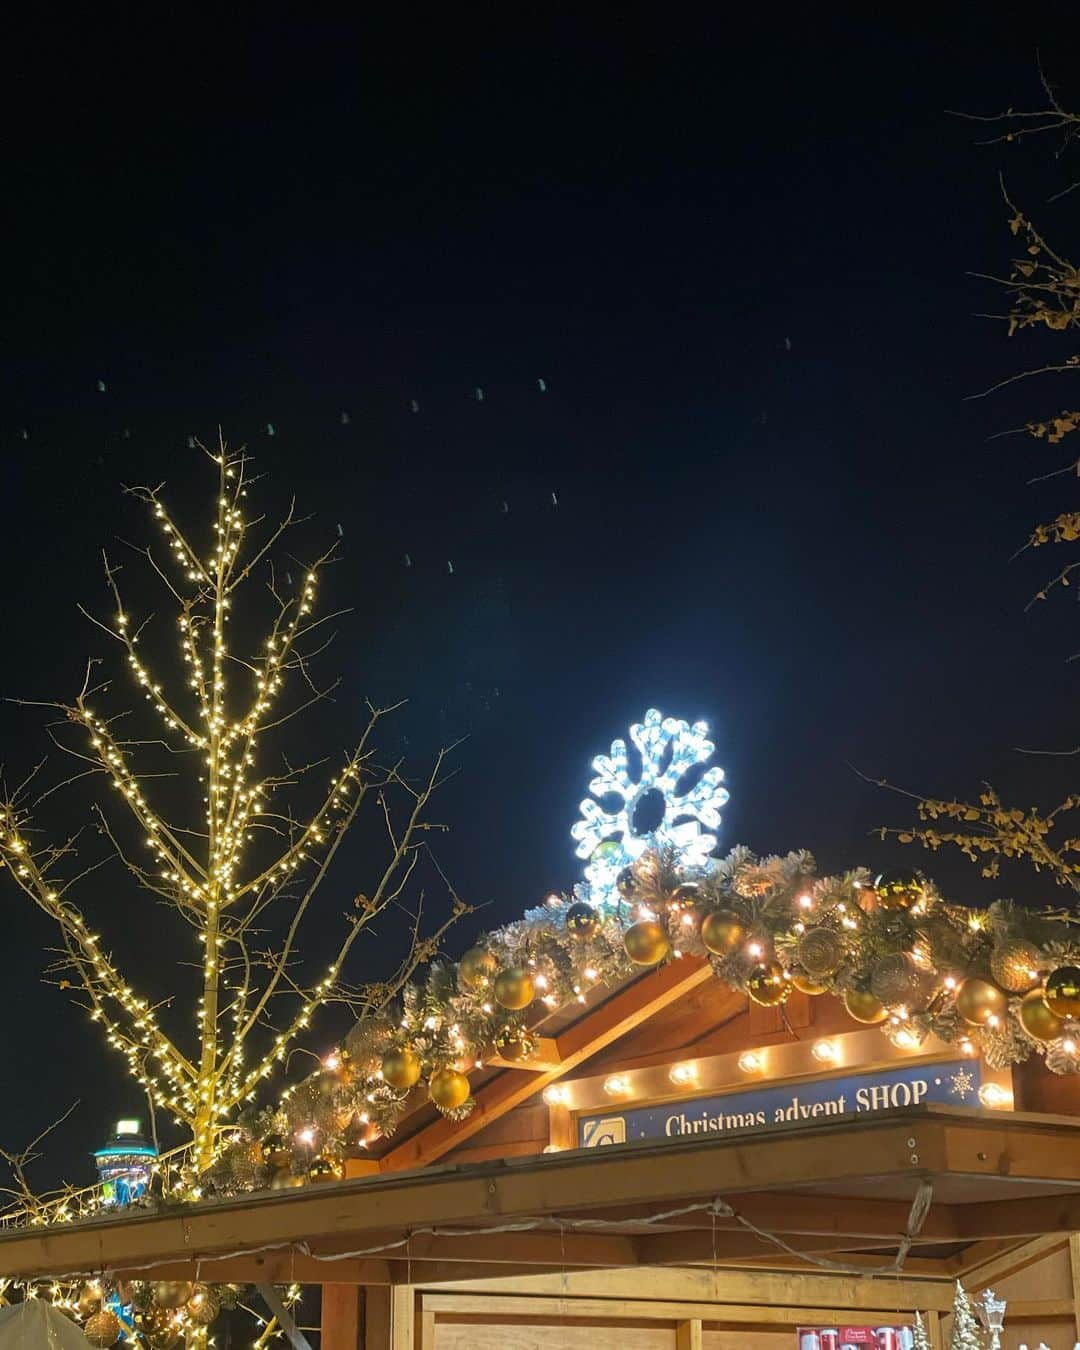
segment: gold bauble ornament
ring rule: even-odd
[[[86,1322],[83,1329],[85,1335],[92,1345],[103,1348],[113,1345],[120,1334],[121,1324],[115,1313],[108,1309],[102,1309],[90,1317]]]
[[[77,1301],[77,1308],[79,1315],[86,1320],[101,1308],[103,1295],[100,1284],[93,1282],[82,1285],[80,1289]]]
[[[686,882],[677,886],[668,897],[668,903],[677,907],[686,908],[698,905],[702,899],[702,894],[699,886],[692,882]]]
[[[1004,1017],[1008,1004],[1007,995],[993,982],[980,976],[970,976],[962,982],[956,994],[956,1011],[961,1018],[970,1025],[979,1026],[985,1025],[993,1018]]]
[[[844,941],[840,934],[829,928],[811,928],[800,937],[796,950],[798,962],[810,976],[820,978],[834,974],[841,964],[844,954]]]
[[[278,1133],[271,1133],[262,1140],[260,1147],[261,1156],[264,1163],[272,1167],[280,1167],[286,1165],[290,1158],[290,1152],[284,1137]]]
[[[270,1181],[270,1189],[276,1190],[303,1187],[306,1183],[306,1176],[294,1174],[286,1167],[275,1172]]]
[[[193,1294],[186,1306],[187,1313],[191,1320],[198,1325],[208,1326],[215,1321],[221,1310],[221,1304],[219,1296],[211,1287],[204,1284],[196,1284]]]
[[[1047,1006],[1054,1015],[1060,1018],[1080,1017],[1080,967],[1072,966],[1061,966],[1048,975],[1044,983],[1043,995]]]
[[[628,866],[622,869],[616,877],[616,888],[620,896],[625,900],[629,901],[633,899],[639,890],[638,880],[632,868]]]
[[[923,881],[919,874],[913,871],[896,870],[884,872],[874,882],[874,892],[880,906],[887,910],[909,910],[923,897]]]
[[[1041,988],[1030,991],[1022,1000],[1018,1014],[1020,1023],[1028,1034],[1040,1041],[1052,1041],[1061,1036],[1064,1030],[1064,1023],[1047,1005]]]
[[[153,1302],[158,1308],[176,1309],[185,1305],[193,1294],[193,1285],[190,1281],[170,1280],[154,1282],[152,1289]]]
[[[636,965],[651,966],[661,961],[670,952],[670,943],[664,927],[657,920],[640,920],[629,927],[624,934],[624,948],[631,961]]]
[[[390,1087],[400,1091],[408,1090],[418,1082],[421,1075],[422,1067],[420,1058],[408,1046],[388,1051],[383,1057],[381,1063],[381,1072],[384,1080]]]
[[[159,1308],[152,1308],[141,1319],[140,1329],[148,1346],[153,1350],[175,1350],[183,1338],[181,1314],[169,1312]]]
[[[753,1001],[763,1006],[775,1006],[785,1001],[789,993],[789,982],[785,979],[783,969],[778,962],[763,962],[753,968],[746,977],[747,992]]]
[[[809,974],[802,970],[795,969],[790,972],[790,982],[795,989],[808,995],[815,996],[828,992],[828,986],[811,978]]]
[[[728,910],[717,910],[708,914],[701,923],[701,939],[708,951],[717,956],[729,956],[742,944],[745,937],[745,927],[737,914]]]
[[[579,901],[570,905],[566,911],[565,922],[566,931],[572,937],[579,940],[588,940],[595,936],[600,926],[600,920],[592,906],[584,902]]]
[[[884,1021],[887,1015],[885,1008],[872,992],[855,988],[845,992],[843,1001],[846,1010],[853,1019],[863,1024],[875,1024]]]
[[[894,953],[883,957],[874,964],[870,976],[870,991],[884,1005],[906,1004],[918,998],[924,979],[911,957],[904,953]]]
[[[1005,940],[995,947],[990,958],[990,969],[996,983],[1005,990],[1016,993],[1022,993],[1031,989],[1039,980],[1038,966],[1041,958],[1038,948],[1027,940],[1014,938]]]
[[[339,1179],[339,1167],[332,1159],[323,1155],[318,1155],[312,1161],[308,1169],[308,1179],[315,1184]]]
[[[451,1068],[440,1068],[433,1073],[429,1081],[429,1095],[432,1102],[442,1111],[450,1111],[458,1109],[469,1099],[469,1083],[465,1074]]]
[[[498,969],[497,959],[491,952],[479,945],[465,952],[458,965],[458,975],[460,983],[467,989],[476,992],[486,989],[494,978]]]
[[[496,1000],[502,1007],[512,1011],[522,1010],[530,1005],[535,997],[535,985],[532,975],[525,969],[518,967],[500,971],[495,979],[493,992]]]

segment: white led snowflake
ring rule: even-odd
[[[613,740],[610,756],[598,755],[592,762],[597,775],[588,785],[591,795],[580,803],[581,818],[572,826],[571,835],[577,841],[576,856],[589,860],[584,872],[595,904],[615,904],[618,899],[615,883],[619,873],[649,847],[674,847],[684,868],[703,867],[717,842],[714,832],[721,822],[719,811],[729,798],[722,768],[710,767],[690,790],[680,793],[680,784],[691,768],[710,759],[716,747],[708,738],[708,724],[702,721],[690,724],[649,709],[640,723],[630,726],[630,736],[641,757],[641,775],[636,782],[630,776],[626,741]],[[660,822],[646,833],[636,828],[635,811],[649,793],[656,793],[664,811]],[[615,796],[621,799],[617,809],[608,810],[597,800]]]

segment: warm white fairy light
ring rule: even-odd
[[[820,1063],[829,1065],[834,1064],[838,1061],[840,1054],[840,1048],[836,1042],[827,1038],[816,1041],[811,1048],[811,1052],[814,1058]]]
[[[549,1106],[568,1106],[570,1101],[570,1089],[566,1084],[552,1083],[545,1088],[542,1094],[543,1101]]]
[[[692,1063],[679,1063],[672,1066],[669,1072],[669,1079],[675,1086],[684,1086],[696,1083],[698,1076],[698,1070],[696,1065]]]
[[[630,1090],[629,1080],[625,1076],[619,1075],[611,1075],[604,1080],[603,1089],[606,1094],[610,1096],[624,1096],[628,1094]]]
[[[980,1103],[987,1108],[998,1109],[1011,1105],[1012,1099],[1012,1094],[998,1083],[989,1082],[980,1086],[978,1094]]]
[[[760,1073],[764,1068],[764,1057],[762,1053],[757,1051],[747,1050],[740,1054],[737,1061],[738,1067],[743,1073],[750,1074]]]

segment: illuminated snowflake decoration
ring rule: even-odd
[[[588,784],[591,795],[580,803],[581,818],[572,826],[571,835],[577,843],[576,856],[589,861],[584,871],[593,904],[610,905],[619,903],[615,883],[619,873],[650,847],[673,847],[683,868],[703,868],[717,841],[714,832],[720,825],[720,810],[729,798],[720,767],[710,767],[692,788],[680,792],[680,786],[692,768],[710,759],[716,747],[708,737],[708,724],[702,721],[690,724],[649,709],[641,722],[630,726],[630,737],[641,758],[641,775],[636,781],[631,777],[626,741],[613,740],[610,755],[597,755],[592,764],[597,776]],[[645,832],[637,829],[636,812],[648,795],[655,812],[663,809],[660,821]]]
[[[964,1099],[971,1094],[974,1084],[973,1076],[967,1070],[961,1069],[950,1077],[951,1093],[959,1098]]]

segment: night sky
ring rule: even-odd
[[[329,752],[360,721],[364,699],[408,698],[387,745],[419,768],[441,744],[467,735],[437,815],[451,827],[438,857],[463,897],[489,906],[450,947],[579,878],[568,832],[595,755],[649,706],[711,722],[732,795],[721,838],[766,852],[809,847],[824,870],[918,860],[871,829],[906,819],[904,804],[861,781],[854,769],[937,794],[969,793],[988,777],[1025,803],[1068,767],[1015,755],[1013,746],[1074,745],[1077,631],[1067,597],[1029,614],[1024,605],[1056,559],[1012,556],[1034,521],[1072,504],[1070,479],[1026,485],[1068,455],[1026,439],[988,437],[1068,405],[1059,388],[1027,386],[989,400],[964,400],[1039,354],[982,317],[1002,302],[972,271],[1003,272],[1011,249],[997,175],[1054,231],[1073,228],[1080,196],[1043,206],[1069,178],[1053,143],[979,147],[980,128],[945,115],[1037,102],[1036,48],[1066,97],[1077,33],[1072,4],[888,19],[838,7],[762,7],[759,21],[679,7],[561,18],[540,7],[404,13],[396,24],[302,22],[270,7],[255,22],[171,30],[156,10],[74,27],[28,23],[7,42],[0,540],[4,587],[0,693],[33,698],[70,697],[101,643],[75,605],[108,606],[98,571],[101,546],[144,539],[145,523],[119,486],[167,480],[171,500],[190,505],[210,482],[188,436],[246,443],[268,475],[260,500],[273,510],[297,492],[311,552],[341,531],[343,551],[326,599],[353,608],[327,661],[345,676],[334,717],[312,731]],[[79,1098],[50,1163],[89,1180],[85,1151],[141,1100],[85,1018],[39,981],[49,925],[8,886],[1,1144],[15,1147]],[[81,899],[152,991],[177,974],[169,915],[136,896],[119,867],[97,873]],[[958,900],[1057,901],[1024,872],[990,886],[954,858],[926,864]],[[16,780],[49,748],[40,711],[0,706],[0,760]],[[326,940],[371,869],[359,848],[330,882],[322,911]],[[68,821],[80,806],[49,801],[39,823]]]

